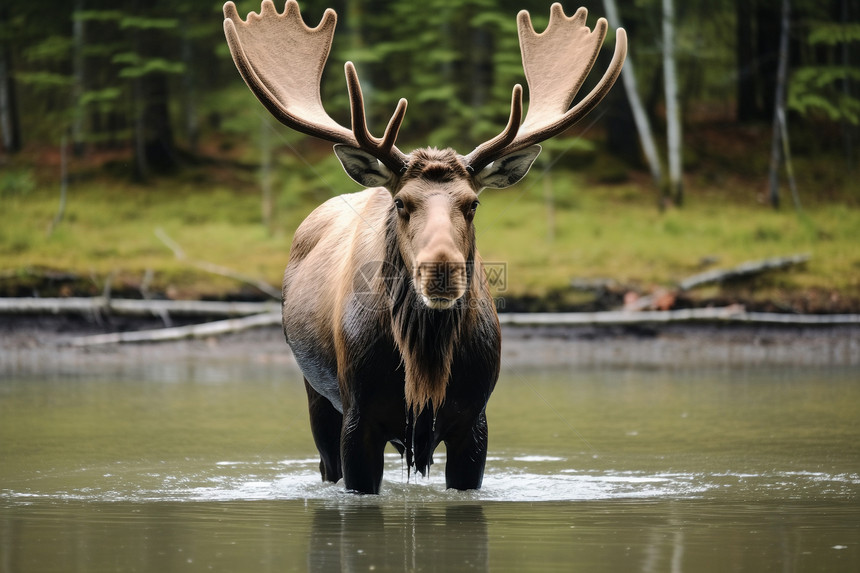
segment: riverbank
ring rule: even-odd
[[[757,165],[739,165],[737,160],[755,157],[757,153],[743,146],[749,136],[727,127],[732,144],[700,150],[702,165],[690,174],[684,208],[657,209],[655,191],[647,175],[625,169],[620,179],[602,180],[597,169],[580,168],[562,161],[549,173],[536,168],[518,187],[486,193],[475,221],[477,245],[491,279],[493,294],[508,312],[601,311],[620,307],[635,299],[638,306],[667,309],[743,304],[748,310],[823,314],[860,312],[860,259],[855,245],[860,213],[852,177],[838,161],[821,159],[811,168],[798,170],[804,192],[803,211],[776,211],[758,201],[764,182]],[[33,179],[29,188],[5,190],[0,229],[0,297],[92,297],[236,301],[257,301],[277,298],[294,231],[311,211],[334,195],[356,191],[328,148],[310,158],[312,168],[292,169],[266,226],[261,221],[260,188],[253,169],[222,157],[140,184],[95,168],[72,181],[64,219],[55,227],[59,184],[37,156],[19,158],[8,167],[15,181]],[[795,259],[803,262],[743,276],[725,274],[748,264],[775,259]],[[689,279],[722,271],[724,279],[690,286]],[[337,173],[323,186],[314,173]]]
[[[860,367],[860,325],[798,326],[698,323],[650,323],[639,325],[503,325],[503,370],[530,367],[557,368],[644,368],[667,369],[802,367]],[[221,336],[156,343],[140,343],[74,347],[67,344],[73,338],[101,333],[163,326],[159,319],[112,316],[102,320],[76,315],[32,315],[28,316],[5,316],[0,323],[0,376],[27,376],[36,374],[61,377],[87,374],[95,370],[105,374],[137,372],[146,377],[184,367],[196,377],[217,378],[229,375],[233,367],[251,364],[276,376],[298,374],[298,368],[278,326],[267,326]]]

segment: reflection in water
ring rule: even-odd
[[[419,506],[383,507],[375,503],[333,507],[323,505],[315,508],[308,546],[308,571],[453,571],[465,569],[480,571],[488,571],[488,545],[487,526],[482,507],[478,505]]]
[[[684,535],[683,523],[676,517],[672,517],[668,520],[674,532],[671,536],[662,535],[655,529],[649,530],[645,546],[641,569],[642,573],[655,573],[665,571],[672,573],[680,573],[684,570],[682,566],[684,551]],[[663,557],[667,552],[671,555],[669,562],[669,568],[665,567]]]
[[[335,495],[327,501],[112,503],[38,501],[28,504],[0,505],[0,572],[141,570],[162,573],[220,571],[530,571],[651,572],[802,571],[855,572],[860,570],[860,517],[855,502],[781,503],[735,503],[695,500],[568,502],[527,503],[515,502],[421,502],[383,497],[371,503]]]
[[[860,571],[860,374],[853,370],[677,372],[628,371],[503,373],[489,408],[490,452],[482,491],[452,492],[444,490],[444,452],[440,451],[429,479],[410,479],[398,455],[387,456],[382,496],[355,496],[320,481],[301,379],[282,380],[269,373],[222,378],[134,379],[0,380],[0,572],[129,570],[182,571],[552,570],[619,571]]]

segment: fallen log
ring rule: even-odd
[[[739,306],[714,308],[697,308],[662,311],[613,311],[582,313],[500,313],[499,318],[501,325],[516,326],[615,326],[684,323],[732,323],[766,325],[807,326],[860,325],[860,314],[807,315],[758,312],[748,312]]]
[[[280,307],[280,302],[234,302],[212,301],[115,299],[104,297],[80,298],[0,298],[0,314],[38,314],[101,313],[134,316],[160,316],[164,313],[176,316],[243,316],[277,311]]]
[[[805,263],[810,259],[810,255],[803,254],[781,257],[777,257],[754,261],[748,261],[729,269],[717,269],[704,272],[685,278],[678,283],[677,289],[658,289],[655,293],[642,296],[631,293],[630,300],[625,302],[624,309],[628,311],[638,311],[650,308],[665,310],[671,307],[674,303],[678,293],[687,291],[707,284],[724,282],[752,276],[768,271]]]
[[[620,326],[669,324],[674,323],[735,323],[761,325],[812,326],[860,325],[860,314],[822,315],[798,315],[756,312],[747,312],[741,307],[687,309],[666,311],[616,311],[585,313],[503,313],[499,315],[500,323],[507,326]],[[278,312],[268,312],[239,318],[179,327],[84,336],[70,339],[66,343],[73,346],[89,346],[110,344],[172,341],[189,338],[205,338],[243,331],[253,328],[280,325],[282,315]]]
[[[187,256],[182,248],[160,228],[155,228],[155,234],[174,254],[176,258],[209,273],[233,279],[248,284],[252,286],[276,300],[280,300],[281,296],[280,290],[263,280],[253,277],[248,276],[228,268],[206,261],[191,259]]]
[[[717,269],[708,271],[691,276],[679,282],[679,287],[681,291],[689,290],[706,284],[723,282],[762,273],[768,271],[805,263],[811,258],[809,254],[800,254],[791,256],[770,258],[762,260],[745,262],[733,268],[721,270]]]
[[[205,338],[244,331],[253,328],[276,325],[281,323],[281,314],[276,311],[237,318],[186,326],[137,331],[92,335],[73,338],[67,341],[67,345],[82,347],[108,344],[174,341],[189,338]]]

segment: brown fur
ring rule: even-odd
[[[401,186],[411,180],[420,179],[431,182],[442,183],[452,182],[457,180],[470,181],[469,176],[462,159],[454,150],[449,148],[441,150],[434,148],[416,149],[411,155],[409,164],[401,180]]]
[[[385,243],[389,254],[387,261],[395,263],[389,268],[393,274],[387,282],[392,303],[391,316],[394,338],[403,359],[406,374],[405,393],[407,408],[416,415],[429,405],[434,410],[438,409],[444,401],[454,350],[460,341],[462,330],[472,331],[467,322],[474,323],[477,319],[477,313],[469,307],[471,300],[481,295],[473,282],[464,297],[452,309],[438,310],[426,308],[419,299],[411,282],[404,278],[408,273],[408,268],[400,253],[396,228],[397,222],[396,217],[391,217]],[[468,263],[474,267],[474,233],[467,247],[470,255]]]
[[[468,210],[477,198],[461,158],[452,150],[423,149],[413,153],[413,160],[399,183],[396,195],[409,206],[408,220],[399,215],[388,192],[375,189],[331,199],[314,211],[302,224],[296,232],[285,277],[284,298],[285,331],[289,340],[297,338],[293,331],[311,335],[337,363],[338,377],[342,386],[362,359],[361,353],[370,340],[355,340],[355,333],[347,334],[342,313],[354,293],[354,278],[369,261],[385,261],[384,272],[369,286],[381,296],[385,290],[385,302],[374,294],[376,310],[362,312],[364,319],[370,318],[378,327],[366,335],[375,337],[388,331],[402,357],[406,378],[404,390],[408,409],[418,414],[429,404],[435,411],[444,400],[454,350],[460,340],[464,321],[476,321],[476,312],[468,307],[474,299],[487,296],[472,282],[472,271],[475,265],[475,237]],[[456,259],[455,264],[465,268],[465,278],[450,281],[465,292],[452,308],[439,310],[427,307],[416,292],[415,268],[420,256]],[[433,237],[423,237],[421,231],[432,225],[437,229]]]
[[[395,341],[403,357],[406,375],[405,393],[407,408],[417,415],[429,404],[435,412],[444,401],[454,350],[459,343],[464,321],[477,319],[474,312],[468,312],[469,300],[477,295],[471,283],[471,270],[474,266],[475,246],[474,230],[464,208],[469,207],[477,198],[462,159],[453,150],[423,149],[415,151],[395,196],[411,207],[407,226],[395,212],[390,216],[386,235],[387,261],[393,264],[400,276],[412,275],[412,285],[404,281],[400,286],[401,292],[393,293],[392,322]],[[467,272],[445,281],[465,291],[453,308],[438,310],[426,307],[415,292],[421,285],[418,269],[428,265],[446,267],[441,273],[462,267]],[[432,227],[436,234],[428,239],[421,233]],[[425,269],[423,278],[432,271]]]

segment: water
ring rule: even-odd
[[[61,571],[462,571],[859,571],[860,566],[860,373],[850,369],[786,369],[677,372],[630,370],[529,370],[505,368],[489,409],[490,445],[484,488],[473,493],[444,490],[444,449],[439,450],[429,478],[409,476],[400,458],[390,450],[381,496],[355,496],[320,481],[299,374],[288,368],[242,364],[220,369],[187,366],[134,369],[120,375],[94,367],[88,374],[0,380],[0,572]]]

